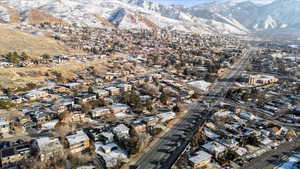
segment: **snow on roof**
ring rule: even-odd
[[[55,126],[59,121],[60,120],[53,120],[48,122],[47,122],[43,124],[42,125],[42,129],[46,130],[49,129],[53,129]]]
[[[174,112],[170,111],[168,112],[159,113],[157,116],[161,119],[162,123],[163,122],[174,119],[176,115]]]
[[[124,104],[113,104],[115,105],[111,105],[110,108],[113,109],[119,109],[126,110],[130,108],[128,105]]]
[[[264,139],[260,141],[263,145],[267,145],[271,143],[273,141],[267,137],[264,138]]]
[[[212,84],[203,80],[199,80],[201,81],[195,81],[188,83],[190,85],[195,88],[199,89],[203,91],[207,91],[209,87],[209,86]]]
[[[9,122],[0,118],[0,126],[8,126],[9,124]]]
[[[96,169],[96,166],[91,165],[89,166],[82,166],[75,168],[78,169]]]
[[[107,111],[111,110],[107,107],[106,106],[102,107],[98,107],[92,110],[92,112],[100,112],[98,113]]]
[[[212,139],[217,138],[221,137],[220,136],[209,129],[205,127],[204,130],[205,135],[209,138]]]
[[[36,138],[36,142],[40,150],[44,150],[42,149],[46,150],[53,149],[62,148],[62,146],[58,138],[42,137],[37,139]]]
[[[113,128],[113,132],[116,133],[129,133],[129,129],[126,125],[122,124],[121,124],[117,125],[117,126]]]
[[[214,142],[209,142],[203,145],[202,147],[206,149],[211,152],[218,153],[224,152],[226,150],[225,146],[224,146],[217,142],[213,141]]]
[[[233,113],[230,111],[219,111],[215,113],[214,116],[221,117],[228,116]]]
[[[190,158],[189,157],[189,161],[190,161],[195,164],[200,163],[202,161],[211,159],[212,155],[204,151],[200,151],[196,153],[197,155]]]
[[[112,143],[105,145],[99,142],[98,142],[96,143],[95,144],[95,148],[97,155],[101,156],[105,162],[106,163],[106,167],[110,168],[115,166],[116,165],[118,160],[121,159],[127,159],[127,153],[120,148],[119,146],[114,143]],[[104,149],[104,153],[103,151]]]
[[[242,156],[246,154],[247,153],[247,149],[246,149],[242,147],[238,147],[235,151],[235,153],[236,153],[240,156]]]
[[[77,131],[76,134],[72,135],[66,136],[66,138],[70,145],[79,143],[86,140],[89,140],[88,136],[81,130],[79,131]]]

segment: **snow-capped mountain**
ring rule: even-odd
[[[259,31],[271,29],[277,29],[290,27],[291,28],[300,28],[300,0],[230,0],[225,2],[213,3],[201,4],[188,9],[188,13],[192,15],[205,17],[207,19],[215,18],[215,14],[217,13],[223,17],[228,18],[232,17],[234,19],[242,25],[249,30],[255,31]]]
[[[287,29],[291,28],[296,29],[300,29],[300,0],[227,0],[219,2],[203,3],[196,6],[190,7],[171,5],[164,5],[148,0],[0,0],[0,22],[5,22],[10,23],[13,17],[14,23],[26,23],[32,24],[45,21],[72,24],[81,26],[102,27],[111,27],[123,29],[130,29],[134,28],[141,29],[147,29],[166,28],[171,30],[190,31],[202,33],[214,33],[245,34],[260,31],[283,29]],[[16,19],[21,21],[17,22]]]

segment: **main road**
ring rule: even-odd
[[[137,161],[135,165],[131,166],[130,165],[130,169],[170,169],[172,166],[184,151],[191,140],[195,132],[197,132],[198,127],[202,125],[208,119],[213,115],[214,111],[208,111],[208,105],[203,103],[219,103],[218,99],[211,100],[210,97],[204,97],[201,102],[194,103],[191,107],[187,114],[178,121],[173,127],[168,130],[166,134],[159,139],[153,146],[149,147],[149,151],[145,152],[141,158]],[[226,89],[230,86],[228,81],[232,78],[237,76],[244,70],[245,66],[251,55],[253,55],[254,51],[253,49],[248,49],[243,55],[239,62],[234,65],[230,71],[225,74],[222,80],[218,81],[211,87],[209,91],[209,95],[224,95],[227,90]]]

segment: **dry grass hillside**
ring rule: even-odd
[[[62,43],[52,39],[41,36],[34,35],[22,32],[18,30],[12,29],[2,26],[0,26],[0,55],[3,54],[16,51],[22,53],[20,52],[25,52],[29,55],[33,57],[39,56],[46,53],[50,55],[65,54],[73,54],[73,50],[63,45]]]
[[[28,23],[31,24],[38,24],[48,22],[53,24],[57,23],[58,24],[66,24],[67,26],[67,22],[66,22],[59,18],[54,17],[50,15],[44,13],[38,10],[34,10],[36,9],[32,10],[31,10],[28,15]]]
[[[84,63],[72,62],[67,64],[49,67],[45,66],[34,67],[20,68],[0,68],[0,87],[3,88],[12,88],[12,89],[24,87],[29,83],[35,83],[35,84],[44,86],[46,81],[46,80],[50,79],[55,78],[55,76],[54,72],[60,73],[64,79],[72,79],[77,75],[75,74],[91,66],[96,67],[101,70],[101,71],[106,72],[105,60],[101,59],[103,60],[97,60],[90,62]]]
[[[20,22],[20,14],[18,10],[17,12],[17,10],[10,7],[8,7],[8,5],[4,3],[0,3],[0,7],[1,6],[7,9],[8,12],[10,16],[9,21],[10,24],[19,24]]]

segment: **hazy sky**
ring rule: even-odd
[[[154,1],[164,4],[174,4],[187,6],[191,6],[199,4],[204,2],[219,1],[221,0],[151,0]]]

